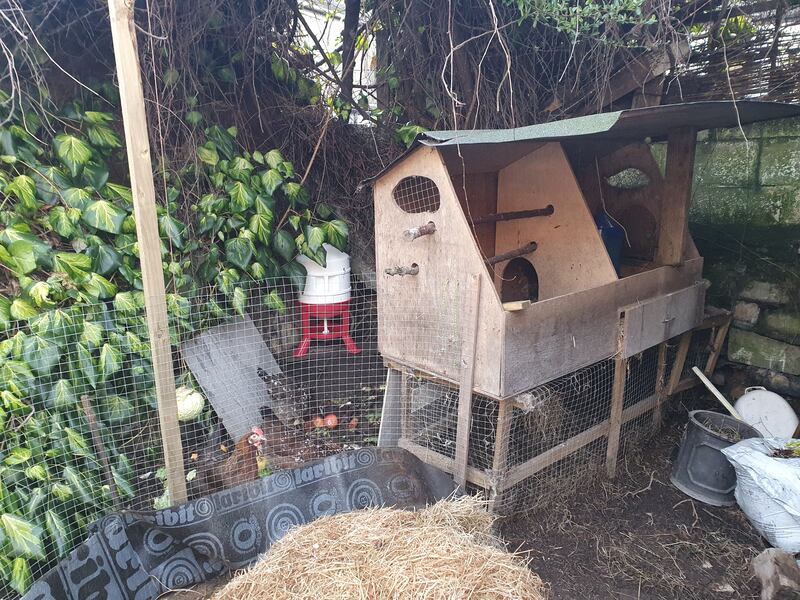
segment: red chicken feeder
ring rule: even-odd
[[[301,309],[302,339],[294,354],[295,358],[304,357],[308,352],[312,341],[341,340],[350,354],[358,354],[360,350],[349,334],[350,276],[350,257],[329,244],[323,244],[326,251],[326,266],[323,267],[305,256],[298,257],[297,261],[305,267],[307,273],[305,287],[299,299]]]

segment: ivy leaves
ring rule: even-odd
[[[64,134],[60,134],[54,138],[53,145],[57,158],[66,166],[73,178],[77,177],[81,172],[84,166],[88,163],[92,156],[92,150],[84,141],[79,138],[72,135]]]
[[[96,229],[110,233],[117,234],[121,232],[123,223],[128,214],[107,200],[98,200],[88,205],[83,212],[81,217],[83,221]]]
[[[24,519],[8,513],[3,513],[0,517],[0,526],[13,551],[18,557],[45,560],[44,547],[42,541],[42,529],[39,527]]]

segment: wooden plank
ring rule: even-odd
[[[649,299],[624,308],[622,357],[630,357],[694,328],[702,321],[707,284],[704,280],[679,291]]]
[[[653,429],[656,430],[660,429],[663,418],[663,404],[665,397],[666,384],[665,380],[667,360],[667,343],[663,342],[659,345],[658,352],[656,378],[656,397],[657,399],[656,406],[653,412]]]
[[[609,154],[598,157],[581,166],[576,174],[582,191],[593,214],[598,215],[606,212],[625,229],[626,239],[622,252],[623,262],[642,261],[647,265],[655,258],[662,207],[663,176],[648,144],[637,142],[624,146]],[[631,167],[642,172],[649,181],[648,185],[631,189],[612,186],[609,182],[609,178]]]
[[[510,469],[507,475],[498,486],[498,492],[509,488],[516,484],[574,453],[590,443],[606,435],[609,431],[610,424],[608,418],[602,422],[578,434],[545,452],[536,456],[525,462]],[[649,410],[653,409],[656,403],[656,396],[654,395],[624,410],[622,414],[622,425],[644,414]]]
[[[507,473],[507,464],[514,405],[511,401],[499,401],[498,406],[498,415],[494,434],[495,438],[492,467],[488,474],[488,478],[491,485],[488,489],[488,512],[494,512],[495,503],[499,495],[499,490]]]
[[[497,172],[481,173],[462,173],[460,168],[451,174],[452,184],[461,206],[475,237],[481,253],[483,257],[495,255],[495,224],[478,222],[475,221],[497,211],[497,188],[498,176]]]
[[[513,403],[509,401],[499,401],[497,423],[495,431],[495,445],[493,457],[492,469],[494,476],[500,476],[506,471],[513,412]]]
[[[691,341],[692,335],[692,331],[688,331],[681,336],[675,358],[673,362],[669,383],[667,387],[667,395],[671,396],[678,391],[677,387],[680,381]]]
[[[166,307],[165,289],[160,251],[161,247],[156,214],[155,192],[152,171],[148,130],[137,50],[132,4],[122,0],[109,0],[109,13],[126,143],[144,293],[147,324],[150,337],[159,418],[169,493],[172,505],[187,501],[181,438],[177,412],[173,366]]]
[[[268,406],[272,413],[286,425],[291,427],[302,419],[301,392],[288,382],[257,328],[249,317],[237,317],[229,321],[208,329],[181,345],[181,354],[227,431],[234,440],[239,440],[249,434],[252,427],[262,425],[262,407]]]
[[[400,386],[401,425],[401,437],[410,439],[413,434],[411,427],[411,387],[409,384],[409,375],[405,372],[401,373]]]
[[[406,375],[390,367],[387,371],[386,384],[377,443],[378,447],[396,447],[401,434],[402,406],[402,382]]]
[[[412,453],[424,463],[435,467],[448,473],[454,473],[456,468],[454,460],[435,451],[417,444],[404,437],[398,441],[398,446]],[[485,489],[489,489],[490,484],[488,479],[483,471],[472,466],[468,466],[466,472],[466,481]]]
[[[523,310],[531,305],[531,300],[523,300],[519,301],[504,302],[502,305],[504,311],[510,312],[514,312],[518,311]]]
[[[693,375],[683,379],[676,385],[672,394],[675,394],[683,392],[698,386],[701,383],[699,379]]]
[[[631,106],[632,109],[660,105],[662,100],[665,77],[662,75],[654,77],[643,86],[635,91],[632,99]]]
[[[701,278],[702,259],[692,259],[679,268],[660,267],[621,279],[605,286],[534,303],[523,311],[505,313],[506,319],[504,347],[502,391],[500,397],[510,397],[553,379],[612,356],[618,351],[617,342],[620,308],[642,300],[684,288],[697,282]]]
[[[468,461],[469,443],[472,418],[471,412],[475,365],[475,355],[479,317],[481,277],[477,275],[471,275],[465,295],[462,314],[461,359],[461,373],[459,389],[458,410],[456,437],[454,481],[463,488],[466,482],[466,473]]]
[[[712,350],[710,354],[704,370],[705,375],[710,378],[713,374],[724,344],[724,342],[732,322],[732,315],[730,315],[727,320],[728,321],[719,326],[713,338],[712,346]]]
[[[688,213],[691,202],[694,164],[697,131],[693,128],[679,128],[670,132],[668,136],[666,165],[662,198],[662,213],[660,222],[657,260],[658,264],[675,266],[682,264],[688,235]]]
[[[549,142],[499,172],[497,212],[512,212],[545,206],[552,203],[555,212],[547,218],[497,222],[495,255],[508,252],[535,241],[538,245],[536,252],[526,259],[532,263],[538,276],[540,301],[600,286],[617,280],[617,276],[569,163],[559,142]],[[503,265],[495,269],[495,284],[499,289],[502,285]]]
[[[689,56],[690,48],[686,40],[682,39],[671,43],[669,47],[650,50],[634,58],[613,74],[608,80],[604,90],[603,98],[600,102],[592,103],[583,108],[578,114],[587,114],[598,112],[597,105],[601,102],[604,107],[631,92],[643,87],[654,78],[665,74],[672,66],[673,56],[677,64],[681,64],[685,58]]]
[[[628,359],[620,356],[617,356],[614,362],[615,366],[612,393],[607,450],[606,457],[606,467],[608,478],[614,478],[616,473],[616,469],[620,440],[625,387],[627,372],[627,365]]]
[[[453,184],[436,148],[420,147],[379,178],[374,184],[378,318],[378,343],[381,354],[398,362],[452,381],[459,381],[460,337],[458,310],[470,273],[480,273],[484,279],[481,286],[482,325],[478,333],[474,389],[491,396],[498,396],[501,374],[497,358],[502,356],[503,324],[504,312],[474,235],[456,195]],[[391,191],[404,177],[425,176],[435,183],[440,195],[440,208],[434,213],[405,213],[395,202]],[[438,230],[435,235],[422,237],[409,244],[403,237],[403,232],[429,220],[435,221]],[[391,277],[383,274],[384,268],[417,263],[420,272],[415,277]]]

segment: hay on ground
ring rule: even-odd
[[[483,502],[467,497],[442,502],[417,512],[391,509],[371,509],[321,518],[309,524],[292,529],[272,547],[264,559],[235,577],[213,597],[217,600],[348,600],[431,599],[542,600],[547,597],[546,589],[539,577],[529,570],[521,557],[505,551],[501,542],[491,534],[493,518],[486,510]]]

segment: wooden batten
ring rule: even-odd
[[[693,128],[682,128],[671,131],[668,137],[667,155],[662,197],[663,203],[659,236],[657,262],[663,265],[680,265],[683,259],[688,233],[688,213],[692,195],[693,173],[697,131]]]
[[[149,333],[159,419],[170,500],[173,505],[187,501],[186,484],[181,436],[175,392],[175,379],[170,341],[163,270],[160,250],[161,246],[156,211],[156,200],[147,124],[136,43],[135,25],[132,5],[121,0],[108,0],[109,12],[116,67],[120,90],[120,97],[132,191],[137,237],[139,247],[147,325]]]

